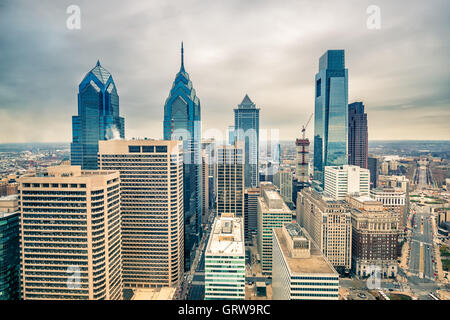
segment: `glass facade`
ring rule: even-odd
[[[201,236],[201,220],[202,216],[201,193],[201,112],[200,101],[190,80],[189,75],[184,68],[184,61],[183,44],[181,50],[181,66],[180,70],[177,74],[164,107],[164,115],[163,130],[164,140],[183,140],[184,168],[184,206],[185,228],[185,270],[189,270],[191,262],[195,254],[194,248]]]
[[[97,160],[98,146],[98,141],[101,140],[124,138],[124,118],[119,116],[119,98],[114,81],[110,73],[100,65],[99,60],[96,65],[83,79],[79,86],[78,101],[78,116],[72,116],[73,139],[71,146],[71,165],[79,165],[84,169],[90,169],[94,170],[98,168]]]
[[[314,153],[314,179],[323,185],[324,175],[324,166],[342,165],[347,164],[348,160],[347,142],[348,138],[348,71],[345,67],[345,63],[344,50],[329,50],[320,58],[319,65],[319,71],[316,75],[315,114]]]
[[[0,300],[18,300],[20,297],[20,258],[19,239],[20,235],[19,226],[19,212],[13,213],[0,213]]]
[[[244,177],[244,184],[246,188],[258,187],[259,183],[258,165],[259,163],[259,110],[246,94],[241,104],[239,104],[237,109],[234,109],[235,115],[235,130],[233,134],[233,139],[245,142],[245,154]]]

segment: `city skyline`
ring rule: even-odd
[[[445,43],[450,28],[445,16],[449,4],[438,0],[433,8],[419,2],[407,7],[382,1],[378,5],[381,11],[381,30],[369,30],[366,25],[368,3],[324,4],[289,3],[283,8],[269,1],[245,4],[189,1],[175,6],[155,2],[124,7],[119,3],[113,6],[115,15],[98,3],[81,3],[81,30],[66,29],[68,3],[54,5],[47,1],[37,4],[19,2],[2,6],[0,24],[10,31],[0,36],[0,42],[5,55],[0,64],[1,73],[0,142],[67,142],[71,141],[70,118],[77,110],[76,92],[79,81],[98,59],[114,76],[120,98],[121,116],[127,119],[127,138],[144,137],[161,138],[164,102],[179,60],[179,44],[184,39],[186,63],[203,105],[203,130],[218,129],[226,136],[226,126],[233,121],[232,111],[247,92],[261,109],[261,129],[280,129],[279,140],[294,140],[314,108],[314,78],[318,65],[317,59],[328,49],[344,49],[346,53],[346,67],[349,71],[349,103],[363,100],[369,119],[369,140],[444,140],[450,138],[450,130],[447,124],[450,115],[447,71],[442,66],[448,59],[448,47]],[[325,23],[316,22],[318,9],[323,14]],[[314,126],[310,124],[305,135],[312,139]],[[254,23],[266,18],[267,24]],[[44,19],[50,14],[54,19]],[[206,23],[212,28],[203,28]]]

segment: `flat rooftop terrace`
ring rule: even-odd
[[[293,274],[316,274],[320,273],[325,274],[330,274],[337,275],[337,273],[334,269],[325,259],[322,255],[315,252],[311,251],[311,256],[308,258],[291,258],[289,252],[288,246],[286,241],[282,233],[282,228],[275,228],[274,230],[282,251],[286,259],[290,269]]]
[[[227,217],[217,217],[214,223],[211,235],[207,247],[206,254],[233,255],[245,255],[244,248],[243,220],[241,218]]]

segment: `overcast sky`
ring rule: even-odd
[[[185,65],[201,102],[203,130],[216,129],[223,131],[234,122],[233,110],[247,93],[260,109],[261,129],[279,129],[280,140],[292,140],[300,135],[299,129],[314,110],[314,78],[318,68],[319,57],[328,49],[344,49],[349,77],[349,102],[363,101],[368,115],[369,140],[396,139],[450,139],[450,78],[449,74],[450,4],[449,0],[423,1],[383,1],[379,0],[331,1],[208,0],[92,1],[71,0],[45,1],[0,0],[0,142],[68,142],[72,139],[71,116],[77,114],[77,87],[85,75],[98,61],[112,74],[120,97],[120,113],[125,119],[126,138],[143,137],[162,138],[163,106],[180,65],[180,42],[184,41]],[[74,4],[81,8],[81,30],[70,30],[66,27],[67,7]],[[377,5],[382,13],[380,30],[366,28],[369,15],[366,10],[369,5]],[[314,125],[312,120],[306,133],[312,138]]]

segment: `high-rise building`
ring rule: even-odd
[[[246,94],[243,100],[234,111],[235,117],[235,126],[234,137],[239,141],[243,141],[245,146],[245,168],[244,172],[245,176],[245,188],[258,187],[259,179],[259,174],[258,170],[259,164],[259,110]]]
[[[319,70],[315,77],[315,101],[314,152],[314,178],[319,184],[323,184],[324,180],[324,167],[344,165],[348,163],[348,142],[348,71],[345,67],[345,63],[344,50],[329,50],[319,59]]]
[[[309,147],[310,143],[308,138],[304,139],[296,139],[296,167],[295,176],[299,182],[305,184],[305,185],[309,183],[309,172],[308,168],[309,164]]]
[[[257,234],[257,208],[258,198],[260,195],[260,188],[246,188],[244,195],[244,227],[245,239],[246,245],[251,245],[253,239]]]
[[[392,187],[381,187],[370,190],[370,195],[374,200],[382,202],[383,206],[384,207],[391,211],[398,217],[399,227],[402,231],[406,227],[407,223],[408,214],[407,207],[408,209],[406,192],[400,188]]]
[[[293,179],[293,175],[291,169],[287,168],[281,168],[275,173],[274,178],[274,183],[279,189],[280,194],[289,207],[292,207],[293,203],[292,202],[292,195]]]
[[[63,166],[47,168],[47,173],[30,176],[24,176],[19,179],[20,186],[21,220],[21,265],[22,297],[26,300],[40,300],[44,299],[59,300],[119,300],[123,298],[121,241],[122,237],[120,194],[120,178],[118,172],[93,170],[89,171],[82,171],[80,166]]]
[[[200,101],[193,86],[188,74],[185,70],[184,65],[184,51],[182,42],[181,51],[181,66],[179,71],[176,76],[168,97],[165,102],[163,127],[164,133],[164,140],[183,140],[184,192],[185,246],[185,269],[189,271],[191,262],[191,254],[195,252],[194,248],[197,244],[201,236],[201,222],[202,216],[201,193],[201,110]]]
[[[220,216],[216,216],[205,252],[205,300],[245,300],[245,259],[244,228],[242,218],[237,218],[231,213],[224,213]]]
[[[216,202],[217,204],[217,214],[220,215],[223,213],[233,213],[237,217],[244,217],[244,144],[237,140],[234,145],[223,145],[217,148],[217,174],[216,172],[217,180],[216,184],[217,196]]]
[[[368,168],[370,172],[370,180],[371,188],[375,188],[377,187],[378,175],[378,159],[375,157],[368,157]]]
[[[305,188],[298,194],[297,201],[297,222],[304,227],[327,259],[340,273],[349,272],[351,268],[352,237],[351,226],[351,214],[345,201],[341,200],[335,200],[325,196],[312,188]]]
[[[355,102],[348,105],[348,153],[349,155],[348,164],[358,166],[362,168],[368,168],[368,134],[367,115],[364,111],[364,104],[361,102]]]
[[[272,228],[281,228],[283,224],[292,222],[292,212],[288,207],[278,192],[268,189],[261,189],[261,195],[258,199],[258,233],[257,231],[258,252],[261,258],[262,273],[269,275],[272,273],[272,235],[273,237]]]
[[[329,166],[325,167],[325,176],[324,193],[336,200],[345,200],[347,194],[369,195],[370,185],[370,173],[368,169],[361,168],[357,166],[345,165],[341,166]]]
[[[208,223],[207,222],[209,210],[209,164],[210,162],[208,154],[205,149],[202,149],[202,165],[201,169],[202,169],[201,181],[202,189],[201,187],[202,193],[202,224]]]
[[[5,197],[0,197],[0,300],[20,300],[20,241],[19,216],[20,218],[18,195],[10,195]]]
[[[388,175],[389,173],[389,163],[387,161],[383,161],[381,165],[381,171],[382,175]]]
[[[96,170],[97,166],[98,141],[102,140],[117,139],[122,139],[125,137],[124,118],[119,116],[119,98],[115,84],[111,75],[106,69],[102,67],[98,61],[95,67],[87,73],[79,86],[78,101],[78,116],[72,116],[73,138],[71,145],[71,165],[80,165],[82,169]]]
[[[118,140],[114,141],[101,141],[99,145],[99,167],[103,170],[115,170],[120,172],[121,202],[122,230],[123,279],[125,289],[141,288],[172,286],[178,286],[183,276],[183,253],[184,248],[183,237],[184,226],[183,215],[183,157],[181,141],[143,140]]]
[[[352,271],[359,276],[365,277],[376,272],[375,268],[379,268],[380,275],[383,277],[395,277],[397,273],[398,237],[399,235],[398,220],[392,212],[383,207],[382,203],[367,196],[355,197],[347,196],[347,201],[350,205],[352,218]]]
[[[228,126],[228,130],[227,128],[228,134],[228,144],[233,145],[235,141],[235,127],[233,126]]]
[[[208,139],[202,139],[202,148],[205,152],[206,158],[208,161],[207,165],[208,167],[208,191],[209,197],[208,201],[209,209],[215,208],[215,201],[216,201],[215,197],[216,191],[215,192],[216,170],[216,142],[214,138],[210,138]]]
[[[273,260],[272,283],[272,294],[274,300],[338,300],[339,294],[339,275],[322,253],[315,243],[311,239],[307,232],[296,223],[285,224],[280,228],[273,228]]]

